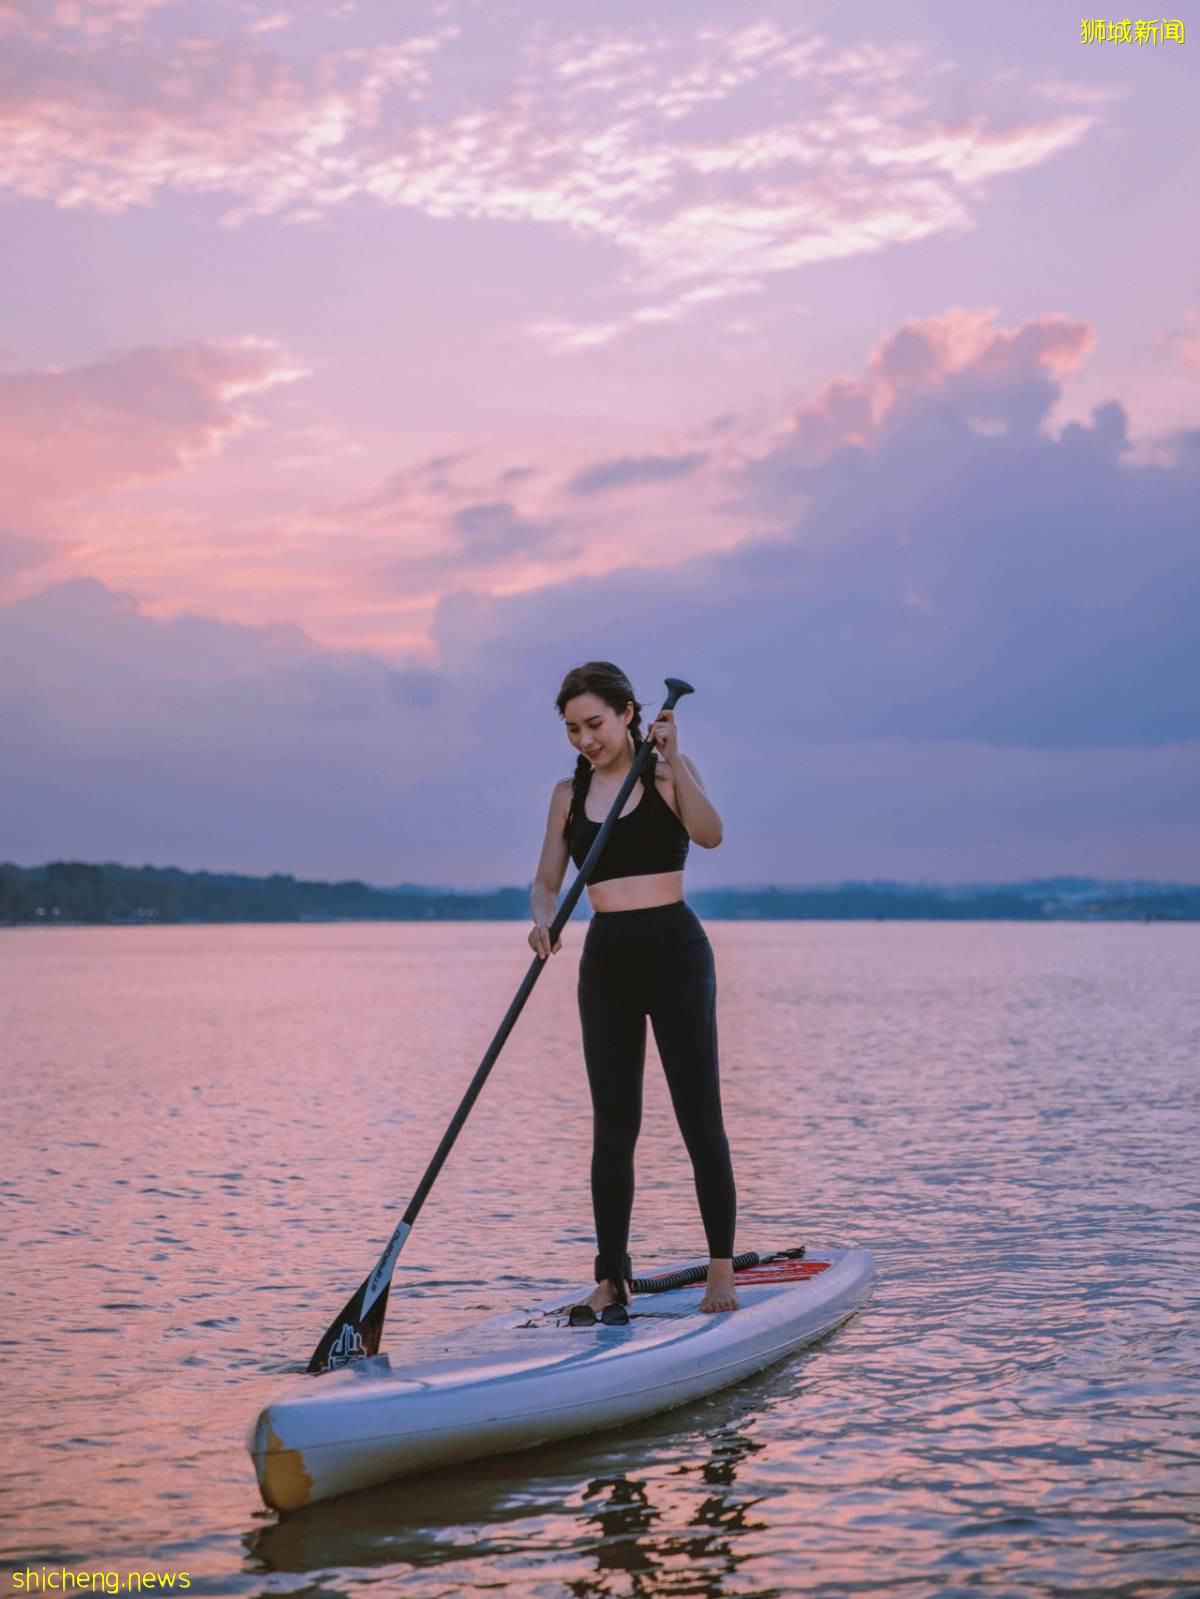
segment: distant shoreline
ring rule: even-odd
[[[0,863],[0,926],[118,926],[327,923],[332,922],[529,921],[528,886],[473,892],[412,885],[381,889],[356,880],[332,883],[300,880],[282,873],[265,877],[77,862],[54,862],[30,869]],[[799,887],[712,888],[689,891],[688,902],[707,920],[802,921],[851,921],[1200,922],[1200,886],[1170,883],[1106,881],[1062,876],[1009,884],[913,885],[879,882]]]

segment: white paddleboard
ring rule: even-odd
[[[868,1299],[876,1272],[868,1251],[810,1247],[802,1259],[775,1260],[736,1274],[740,1310],[728,1313],[700,1312],[703,1284],[635,1297],[625,1326],[569,1327],[565,1307],[588,1296],[590,1284],[574,1298],[527,1305],[404,1349],[402,1368],[384,1353],[293,1385],[261,1412],[249,1443],[264,1501],[283,1511],[400,1476],[614,1426],[662,1411],[739,1381],[833,1330]]]

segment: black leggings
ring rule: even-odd
[[[640,1130],[647,1015],[661,1056],[677,1121],[690,1157],[709,1254],[715,1258],[732,1258],[736,1208],[735,1184],[720,1103],[715,1011],[716,991],[712,949],[696,914],[683,901],[660,907],[593,914],[579,966],[578,995],[585,1057],[593,1108],[592,1190],[598,1252],[597,1277],[620,1274],[619,1259],[627,1250],[634,1189],[634,1147]]]

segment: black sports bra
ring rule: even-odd
[[[595,883],[618,878],[683,870],[690,842],[687,830],[662,796],[654,779],[650,776],[641,785],[643,791],[635,809],[617,819],[589,881]],[[587,787],[577,803],[568,840],[570,853],[577,869],[581,866],[602,824],[586,817]]]

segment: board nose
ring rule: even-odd
[[[290,1510],[299,1508],[309,1502],[313,1486],[312,1478],[305,1465],[301,1451],[285,1446],[276,1429],[272,1407],[267,1407],[259,1416],[254,1426],[250,1449],[263,1499],[274,1510]]]

